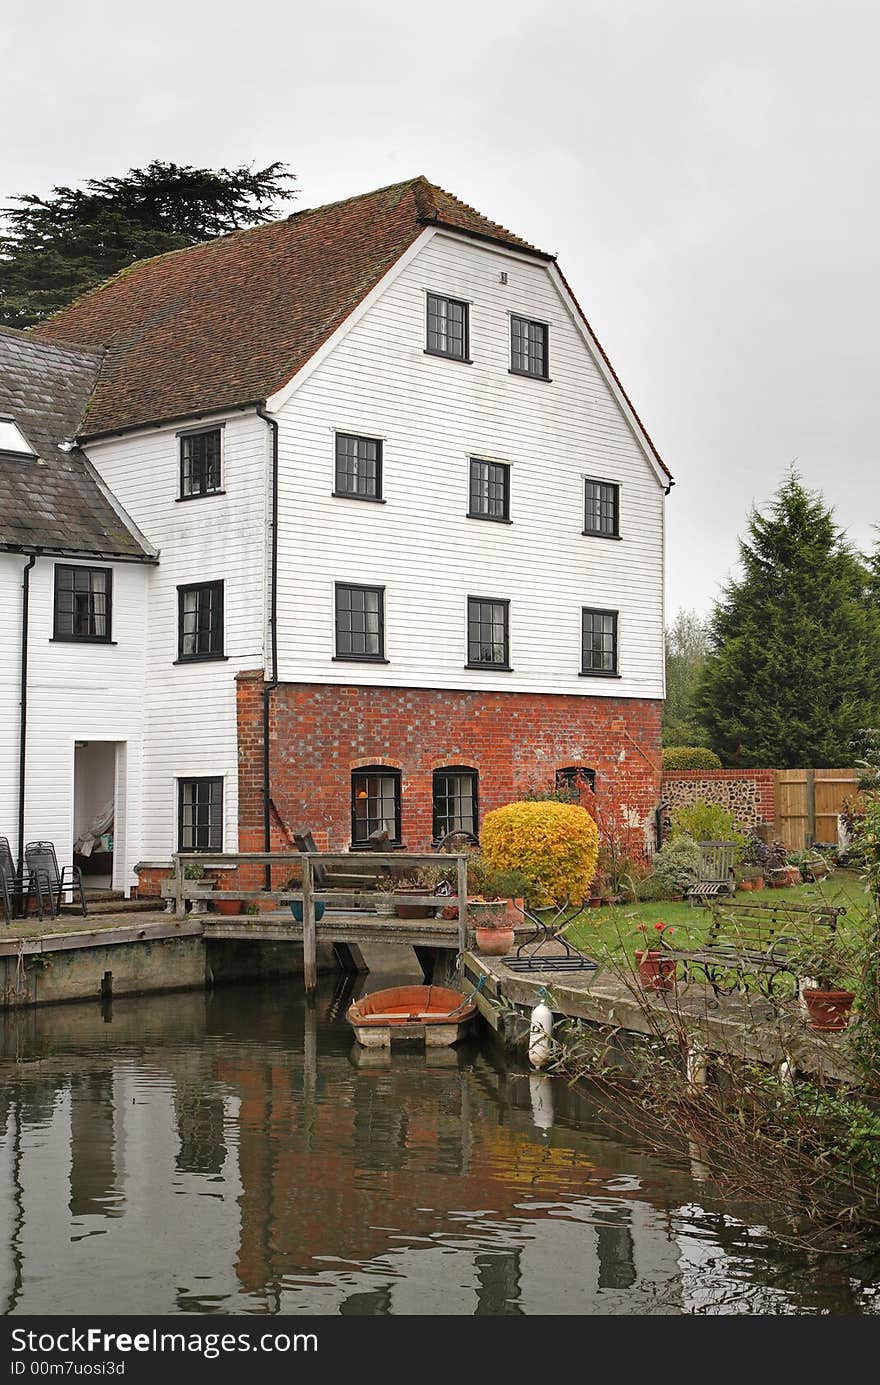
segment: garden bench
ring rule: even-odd
[[[698,880],[687,892],[687,899],[691,904],[700,903],[723,894],[734,895],[736,887],[734,869],[738,848],[736,842],[714,841],[698,842],[699,852]]]
[[[690,980],[701,973],[717,995],[747,990],[750,976],[761,993],[771,999],[777,977],[791,976],[795,992],[799,980],[792,957],[793,947],[806,940],[809,930],[834,933],[840,916],[847,912],[843,906],[745,903],[723,903],[715,901],[710,906],[712,917],[704,939],[692,949],[666,949],[663,954],[683,964],[684,980]]]

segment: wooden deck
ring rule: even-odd
[[[0,956],[29,955],[82,948],[103,947],[127,943],[179,937],[202,937],[208,940],[276,941],[303,944],[303,925],[294,921],[288,910],[254,916],[186,915],[182,919],[168,913],[77,915],[63,915],[40,924],[37,920],[18,920],[0,929]],[[358,943],[381,942],[459,950],[458,923],[435,919],[411,920],[382,916],[366,911],[327,911],[316,927],[317,941]]]

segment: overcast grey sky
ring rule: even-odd
[[[445,0],[440,4],[327,0],[320,6],[265,0],[208,3],[4,0],[1,197],[126,170],[155,158],[212,166],[285,159],[299,178],[301,207],[330,201],[421,173],[559,258],[561,265],[677,482],[669,500],[668,606],[707,609],[736,560],[736,541],[751,502],[766,502],[794,458],[807,483],[822,488],[855,543],[869,546],[880,511],[875,413],[878,276],[879,19],[873,4],[841,0],[583,0],[540,7],[522,0]]]

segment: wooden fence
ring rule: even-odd
[[[838,838],[837,819],[845,800],[857,792],[857,774],[854,769],[777,769],[775,787],[776,809],[776,834],[791,850],[800,850],[817,843],[836,843]]]

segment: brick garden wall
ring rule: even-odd
[[[669,814],[673,816],[676,808],[688,805],[700,799],[717,804],[732,812],[738,825],[744,828],[756,827],[760,821],[775,825],[775,771],[771,769],[750,769],[746,770],[716,770],[680,771],[662,776],[662,794],[669,804]]]
[[[409,850],[430,850],[432,839],[432,771],[447,765],[466,765],[478,770],[480,814],[513,800],[535,785],[552,788],[556,769],[574,765],[596,769],[599,797],[611,787],[631,826],[634,847],[641,851],[652,846],[653,811],[660,799],[660,704],[659,700],[311,684],[283,684],[273,691],[270,722],[272,798],[279,816],[273,818],[273,849],[290,849],[286,832],[311,830],[319,849],[346,849],[350,841],[350,775],[354,768],[383,763],[401,770],[402,837]],[[263,849],[262,752],[262,674],[249,671],[238,676],[239,778],[239,850]]]

